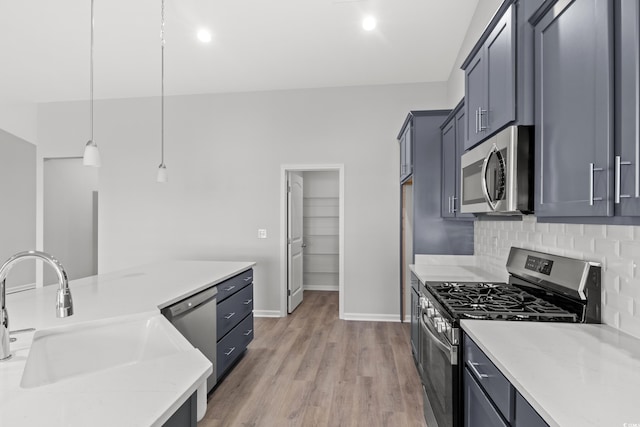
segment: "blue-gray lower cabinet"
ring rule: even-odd
[[[498,411],[493,405],[489,397],[475,380],[469,370],[465,367],[464,378],[464,427],[508,427],[501,416]]]
[[[194,392],[168,420],[163,425],[163,427],[195,427],[197,424],[197,400],[196,395],[198,394]]]
[[[614,86],[613,73],[614,56],[613,41],[613,0],[559,0],[546,2],[531,19],[534,25],[535,53],[535,120],[536,124],[535,167],[536,174],[535,211],[538,217],[577,216],[613,216],[613,150],[614,146],[613,105]]]
[[[548,425],[523,397],[520,393],[516,393],[515,412],[516,415],[514,427],[548,427]]]
[[[216,359],[216,375],[218,382],[233,367],[254,337],[253,324],[253,270],[249,269],[217,285],[218,292],[217,297],[217,315],[216,330],[217,334]]]
[[[464,427],[548,427],[548,425],[513,386],[509,381],[473,341],[465,334],[463,338],[464,357],[463,392]]]

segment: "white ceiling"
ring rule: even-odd
[[[167,95],[422,82],[447,81],[452,69],[461,65],[454,63],[478,0],[165,0],[165,91]],[[87,99],[89,94],[90,0],[0,0],[0,102],[42,102]],[[160,92],[160,0],[95,0],[94,90],[96,98],[155,96]],[[378,27],[372,32],[363,31],[360,23],[367,13],[378,17]],[[213,34],[212,42],[204,45],[196,39],[196,32],[201,27],[209,28]]]

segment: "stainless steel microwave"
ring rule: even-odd
[[[534,145],[533,136],[533,126],[512,126],[506,128],[490,138],[463,154],[461,158],[461,213],[483,213],[508,215],[528,213],[533,212],[533,149]]]

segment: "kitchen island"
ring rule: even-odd
[[[640,340],[604,324],[571,324],[567,323],[464,320],[460,323],[464,331],[494,364],[548,425],[554,427],[572,427],[633,426],[640,425],[640,407],[639,403],[640,381]]]
[[[5,426],[127,426],[162,425],[200,388],[212,370],[212,364],[179,334],[160,313],[160,310],[251,268],[256,263],[250,262],[178,261],[127,269],[122,271],[88,277],[70,282],[75,314],[62,319],[55,316],[56,286],[51,286],[7,295],[7,302],[11,330],[35,328],[38,334],[83,328],[141,324],[150,325],[155,330],[143,338],[156,341],[146,344],[155,351],[171,347],[172,351],[161,350],[157,358],[144,355],[141,362],[124,364],[37,385],[24,384],[23,374],[34,336],[34,332],[15,335],[17,341],[11,344],[13,358],[0,363],[0,425]],[[76,349],[68,348],[69,355],[82,360]],[[207,398],[199,392],[199,399]],[[155,333],[156,328],[165,332]]]

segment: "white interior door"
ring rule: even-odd
[[[288,179],[287,216],[288,270],[287,280],[288,286],[288,312],[292,313],[295,309],[303,300],[303,177],[301,172],[288,172]]]

